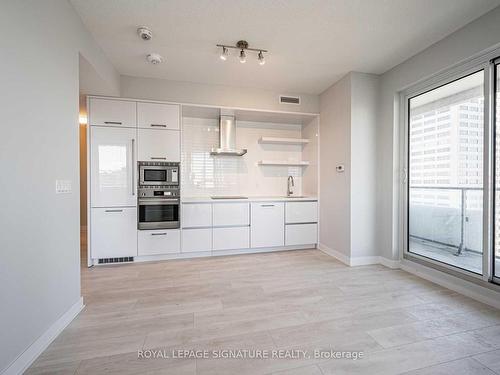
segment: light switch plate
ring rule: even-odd
[[[71,180],[56,180],[56,194],[58,194],[71,193],[72,189],[72,185]]]

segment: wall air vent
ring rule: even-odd
[[[288,96],[280,95],[279,100],[280,104],[291,104],[300,105],[300,97]]]
[[[118,257],[116,258],[102,258],[98,259],[98,264],[104,264],[119,263],[132,262],[134,261],[134,257]]]

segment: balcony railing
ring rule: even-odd
[[[410,186],[410,207],[409,214],[410,218],[409,235],[412,237],[456,248],[455,255],[460,256],[465,250],[482,253],[482,188],[466,187],[420,186]],[[421,192],[420,197],[417,192]]]

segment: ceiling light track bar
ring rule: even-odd
[[[265,52],[265,53],[269,52],[268,50],[256,48],[242,47],[233,46],[227,45],[218,44],[215,46],[220,47],[224,47],[224,48],[240,50],[242,49],[250,51],[261,52]]]

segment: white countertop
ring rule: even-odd
[[[249,195],[248,199],[237,198],[233,199],[213,199],[210,197],[182,197],[181,200],[182,203],[212,203],[235,202],[255,202],[272,201],[276,202],[285,201],[317,201],[317,197],[311,196],[305,196],[298,198],[289,197],[283,196],[256,196],[250,197]]]

